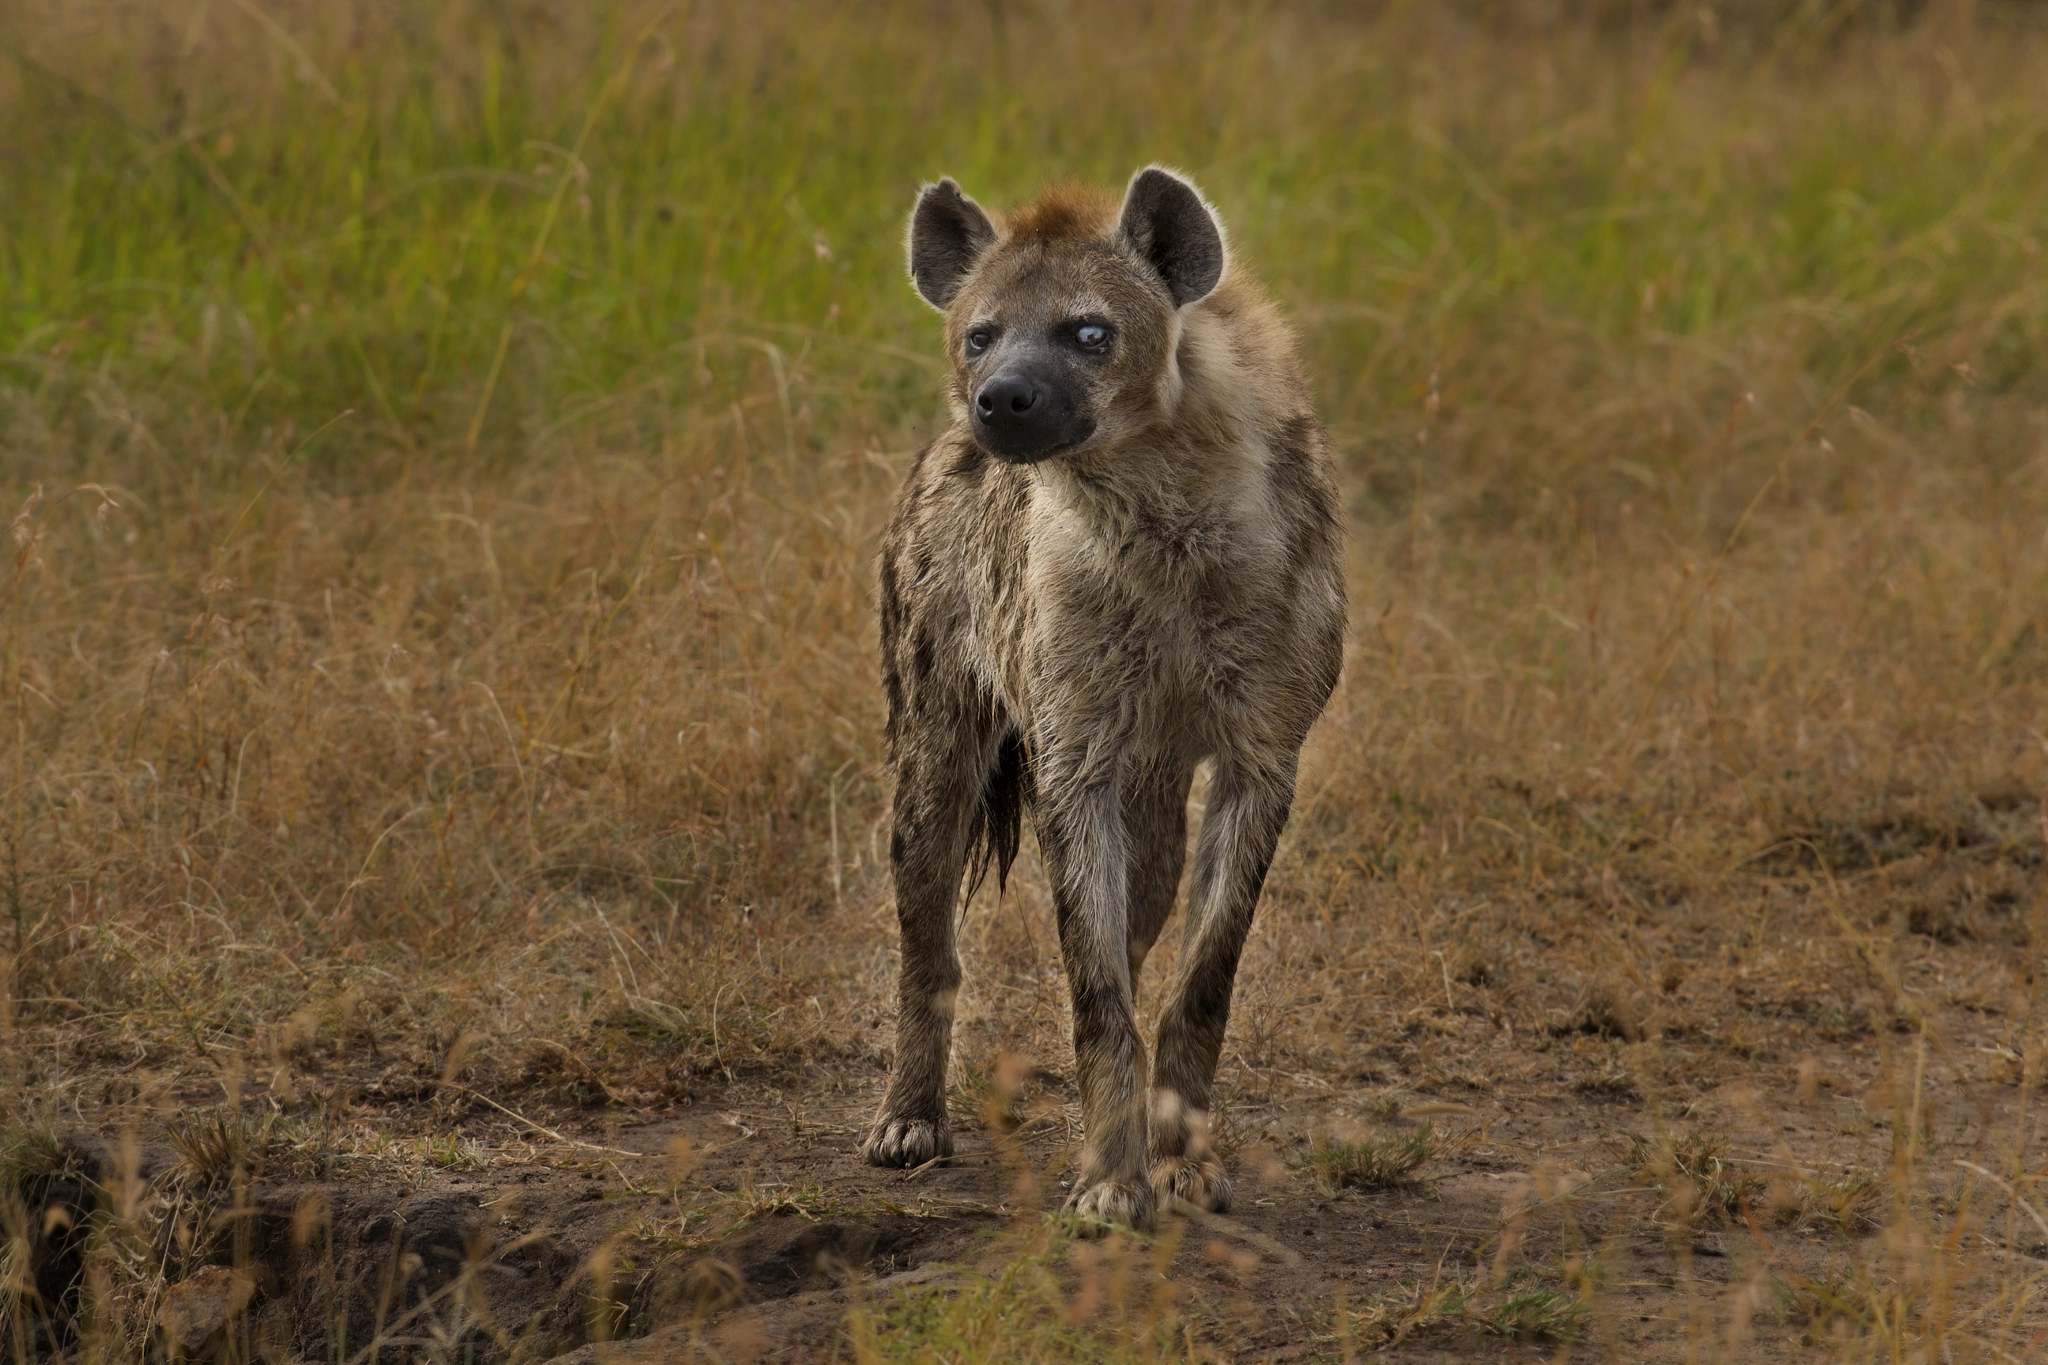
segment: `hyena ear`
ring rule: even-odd
[[[1165,168],[1154,166],[1138,171],[1129,184],[1119,219],[1118,235],[1128,247],[1157,270],[1178,307],[1206,297],[1220,282],[1226,268],[1227,254],[1221,224],[1192,182]]]
[[[962,194],[957,184],[948,176],[922,188],[910,219],[908,238],[908,267],[915,289],[932,307],[943,310],[953,299],[979,255],[996,240],[996,231],[987,214],[970,198]]]

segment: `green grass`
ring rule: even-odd
[[[1585,1295],[1567,1281],[1584,1278],[1568,1266],[1563,1276],[1522,1267],[1495,1282],[1484,1279],[1463,1280],[1439,1276],[1428,1285],[1410,1284],[1401,1293],[1378,1297],[1358,1309],[1338,1309],[1335,1334],[1345,1359],[1361,1348],[1370,1353],[1391,1348],[1411,1338],[1440,1341],[1454,1333],[1469,1352],[1488,1336],[1535,1344],[1562,1345],[1568,1354],[1570,1344],[1584,1333],[1593,1316]]]
[[[271,31],[235,7],[101,9],[46,2],[17,9],[0,47],[0,97],[15,133],[0,164],[0,332],[12,449],[32,474],[37,427],[93,426],[100,453],[202,412],[232,448],[291,423],[277,459],[334,422],[300,458],[361,476],[429,450],[466,458],[533,459],[593,430],[615,441],[658,441],[678,405],[713,422],[764,366],[782,392],[748,437],[802,468],[852,423],[916,421],[932,410],[931,323],[901,282],[900,223],[916,182],[946,171],[998,206],[1057,176],[1115,182],[1152,158],[1190,167],[1222,208],[1242,256],[1273,283],[1303,324],[1327,413],[1385,480],[1410,480],[1425,396],[1471,415],[1466,460],[1504,493],[1654,484],[1730,424],[1730,405],[1761,380],[1798,378],[1763,404],[1873,404],[1901,390],[1947,389],[2038,391],[2044,310],[2038,266],[2048,167],[2038,104],[2022,96],[2038,50],[2023,32],[1952,78],[1929,52],[1852,30],[1846,58],[1790,20],[1709,40],[1684,16],[1637,21],[1626,37],[1498,38],[1448,15],[1345,20],[1290,10],[1091,7],[1067,15],[902,6],[592,7],[523,17],[457,1],[410,7],[403,22],[311,8]],[[1530,418],[1635,367],[1690,381],[1662,403],[1618,411],[1587,401],[1569,433]]]
[[[955,1275],[857,1302],[848,1320],[846,1353],[859,1365],[929,1365],[957,1361],[1099,1361],[1120,1364],[1206,1360],[1182,1292],[1165,1273],[1176,1247],[1176,1238],[1135,1239],[1119,1235],[1100,1243],[1071,1240],[1051,1221],[1013,1248],[999,1273]]]
[[[1428,1124],[1413,1131],[1343,1138],[1326,1133],[1315,1134],[1307,1154],[1307,1164],[1320,1187],[1332,1196],[1346,1189],[1366,1190],[1383,1189],[1407,1182],[1422,1165],[1438,1154],[1438,1145]]]

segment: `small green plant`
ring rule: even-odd
[[[1491,1334],[1516,1340],[1536,1342],[1569,1341],[1578,1335],[1588,1316],[1588,1308],[1582,1297],[1563,1289],[1539,1287],[1512,1290],[1488,1302],[1469,1300],[1461,1305],[1463,1317]]]
[[[1887,1287],[1874,1281],[1866,1267],[1854,1265],[1832,1268],[1816,1277],[1796,1275],[1773,1282],[1773,1290],[1788,1314],[1807,1319],[1809,1340],[1865,1336],[1876,1326],[1870,1305],[1888,1300]]]
[[[1590,1313],[1583,1297],[1555,1283],[1554,1277],[1519,1268],[1503,1284],[1490,1286],[1480,1281],[1444,1281],[1425,1287],[1412,1285],[1405,1294],[1376,1298],[1365,1307],[1341,1313],[1340,1334],[1369,1350],[1383,1349],[1419,1332],[1446,1328],[1473,1327],[1487,1334],[1527,1343],[1568,1342],[1581,1335]]]
[[[473,1140],[451,1133],[425,1139],[425,1156],[429,1162],[445,1169],[467,1170],[471,1171],[489,1169],[493,1164],[492,1154]]]
[[[993,1132],[1007,1133],[1015,1131],[1025,1120],[1019,1106],[1021,1096],[1016,1077],[1006,1074],[998,1062],[986,1065],[962,1067],[960,1076],[948,1093],[948,1111],[954,1123],[963,1126],[982,1126]]]
[[[849,1346],[857,1365],[932,1365],[987,1361],[1082,1362],[1131,1365],[1215,1359],[1196,1344],[1196,1333],[1180,1306],[1178,1291],[1164,1275],[1177,1247],[1176,1237],[1132,1238],[1117,1233],[1100,1242],[1070,1240],[1059,1220],[1047,1220],[1026,1238],[997,1274],[949,1274],[930,1283],[908,1286],[877,1302],[857,1303],[848,1320]]]
[[[1637,1178],[1655,1183],[1666,1195],[1659,1215],[1674,1225],[1691,1226],[1705,1219],[1729,1224],[1751,1216],[1788,1227],[1831,1224],[1846,1233],[1864,1233],[1879,1226],[1879,1211],[1889,1178],[1864,1168],[1850,1166],[1831,1173],[1772,1177],[1728,1158],[1722,1138],[1695,1132],[1675,1136],[1662,1145],[1640,1136],[1630,1137],[1628,1157]]]
[[[637,1239],[675,1250],[697,1250],[718,1243],[756,1220],[773,1217],[797,1217],[813,1223],[827,1219],[884,1216],[925,1216],[888,1199],[849,1200],[832,1196],[814,1184],[800,1187],[746,1185],[732,1192],[713,1191],[699,1203],[644,1216],[632,1233]]]
[[[1439,1152],[1438,1142],[1430,1126],[1426,1123],[1414,1131],[1346,1139],[1320,1132],[1313,1138],[1306,1161],[1319,1186],[1330,1196],[1347,1189],[1381,1189],[1405,1183],[1417,1169]]]

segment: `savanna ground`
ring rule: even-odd
[[[0,463],[16,515],[0,585],[5,700],[0,949],[0,1335],[10,1359],[483,1360],[1513,1359],[2027,1361],[2046,1355],[2043,1081],[2048,649],[2048,15],[1993,3],[1502,6],[911,5],[17,0],[0,15]],[[1352,640],[1239,981],[1218,1124],[1241,1194],[1231,1217],[1085,1242],[1051,1216],[1076,1139],[1063,984],[1036,868],[967,906],[954,1164],[906,1174],[864,1168],[853,1147],[887,1072],[894,963],[869,559],[894,481],[941,412],[936,327],[901,278],[899,229],[918,180],[948,172],[998,207],[1059,176],[1114,183],[1154,158],[1194,171],[1299,329],[1343,463],[1352,552]]]

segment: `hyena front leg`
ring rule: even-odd
[[[1282,770],[1254,770],[1219,759],[1200,832],[1177,988],[1160,1023],[1150,1120],[1151,1181],[1163,1204],[1177,1198],[1216,1212],[1228,1211],[1232,1196],[1230,1180],[1207,1139],[1212,1086],[1229,1015],[1236,969],[1256,904],[1292,800],[1294,765],[1291,756]]]
[[[1068,1207],[1088,1220],[1145,1228],[1152,1220],[1155,1199],[1145,1171],[1144,1054],[1136,1023],[1129,951],[1128,852],[1119,797],[1110,784],[1079,787],[1060,784],[1055,774],[1044,774],[1036,822],[1042,859],[1052,888],[1061,947],[1072,1000],[1075,1048],[1084,1127],[1084,1143]]]
[[[887,1095],[862,1148],[867,1161],[880,1166],[917,1166],[953,1151],[945,1094],[952,1022],[961,975],[954,939],[955,914],[973,819],[994,755],[994,727],[957,718],[950,724],[923,726],[900,742],[890,856],[902,939],[895,1059]]]

